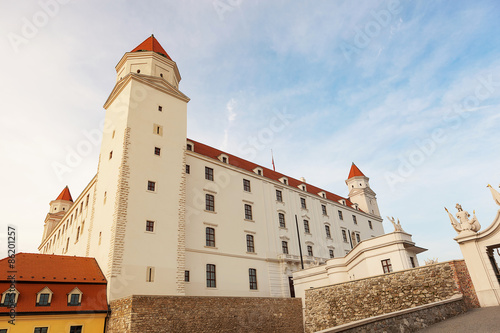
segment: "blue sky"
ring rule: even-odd
[[[430,249],[419,258],[437,258],[441,261],[462,257],[443,206],[452,210],[457,202],[470,212],[474,209],[483,229],[491,223],[498,209],[485,186],[489,183],[497,187],[500,182],[500,143],[498,139],[500,92],[500,3],[496,1],[271,1],[228,0],[184,1],[100,1],[42,0],[9,2],[0,5],[0,59],[3,66],[0,101],[1,206],[0,239],[4,245],[6,226],[10,222],[19,228],[19,251],[35,252],[40,241],[49,202],[68,184],[75,198],[96,173],[99,145],[94,145],[65,175],[57,175],[53,166],[60,163],[88,137],[84,134],[97,129],[104,116],[103,105],[115,82],[114,67],[121,57],[153,33],[179,67],[182,77],[180,89],[191,98],[188,108],[188,137],[270,167],[272,148],[277,170],[343,196],[347,196],[346,178],[352,161],[369,177],[382,214],[397,217],[419,245]],[[287,116],[287,126],[273,131],[273,118]],[[391,224],[384,220],[386,232],[392,231]],[[5,256],[6,246],[2,245],[0,255]]]

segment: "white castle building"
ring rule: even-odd
[[[293,292],[291,274],[301,269],[301,258],[307,268],[318,265],[334,257],[343,257],[362,240],[383,235],[384,232],[375,194],[370,188],[369,179],[353,163],[346,183],[349,189],[349,198],[342,197],[307,183],[304,179],[295,179],[195,141],[186,138],[188,97],[179,90],[180,74],[176,64],[152,35],[132,51],[125,54],[116,67],[117,75],[116,84],[105,104],[105,125],[97,173],[80,195],[73,201],[67,187],[52,203],[45,221],[43,238],[39,248],[41,253],[95,257],[108,281],[108,295],[110,300],[133,294],[156,295],[289,297]]]

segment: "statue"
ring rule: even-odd
[[[394,232],[404,232],[404,231],[401,226],[399,219],[398,219],[396,224],[394,217],[389,218],[387,215],[388,220],[393,224],[394,228]]]
[[[500,205],[500,193],[495,190],[492,186],[488,184],[487,187],[489,187],[492,194],[494,200],[497,205]]]
[[[445,206],[445,209],[449,216],[452,225],[455,230],[459,233],[466,231],[478,232],[480,230],[481,226],[478,221],[475,215],[475,209],[473,212],[473,218],[469,221],[470,214],[462,209],[462,206],[457,203],[456,207],[458,211],[456,215],[460,222],[457,221]]]

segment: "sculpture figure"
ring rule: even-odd
[[[449,216],[452,225],[455,230],[459,233],[469,230],[474,232],[478,232],[480,230],[481,226],[478,221],[475,215],[475,209],[473,212],[473,218],[469,220],[470,214],[462,209],[462,206],[457,203],[456,207],[458,211],[456,216],[460,221],[459,223],[445,207],[445,209]]]
[[[394,231],[397,232],[404,232],[404,231],[401,226],[399,219],[398,219],[396,224],[394,217],[389,218],[387,215],[388,220],[392,223],[394,227]]]

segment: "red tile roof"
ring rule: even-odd
[[[352,164],[348,178],[349,179],[353,177],[357,177],[359,176],[366,177],[353,162]]]
[[[7,278],[9,271],[15,270],[16,281],[15,288],[20,292],[16,309],[17,313],[27,312],[97,311],[104,312],[108,309],[107,303],[106,280],[94,258],[24,253],[18,253],[15,258],[15,268],[9,267],[8,258],[0,259],[0,272],[7,272],[0,277],[0,294],[9,289],[11,283]],[[36,306],[36,295],[47,286],[53,293],[50,306]],[[83,294],[80,306],[67,306],[67,296],[76,286]],[[0,307],[0,314],[9,312],[9,307]]]
[[[151,51],[153,51],[162,55],[166,57],[171,60],[172,60],[170,57],[157,40],[154,36],[155,35],[151,35],[150,37],[145,40],[130,52]]]
[[[36,281],[59,282],[84,283],[106,283],[105,277],[101,271],[95,259],[93,258],[70,256],[54,255],[27,253],[18,253],[15,258],[15,270],[17,271],[16,278],[17,281]],[[5,258],[0,261],[0,272],[5,272],[9,270],[9,258]],[[0,281],[4,280],[7,276],[1,276]]]
[[[325,192],[326,199],[333,201],[346,200],[346,205],[350,207],[353,203],[348,199],[306,183],[264,167],[214,148],[190,139],[187,140],[190,141],[194,144],[193,151],[207,157],[217,159],[220,154],[224,154],[228,156],[228,164],[252,172],[257,167],[263,168],[263,176],[272,180],[279,181],[280,178],[285,177],[288,179],[288,186],[297,187],[302,184],[306,184],[306,192],[317,195],[321,192]]]
[[[73,202],[73,200],[69,190],[68,186],[66,186],[59,195],[56,200],[64,200]]]

